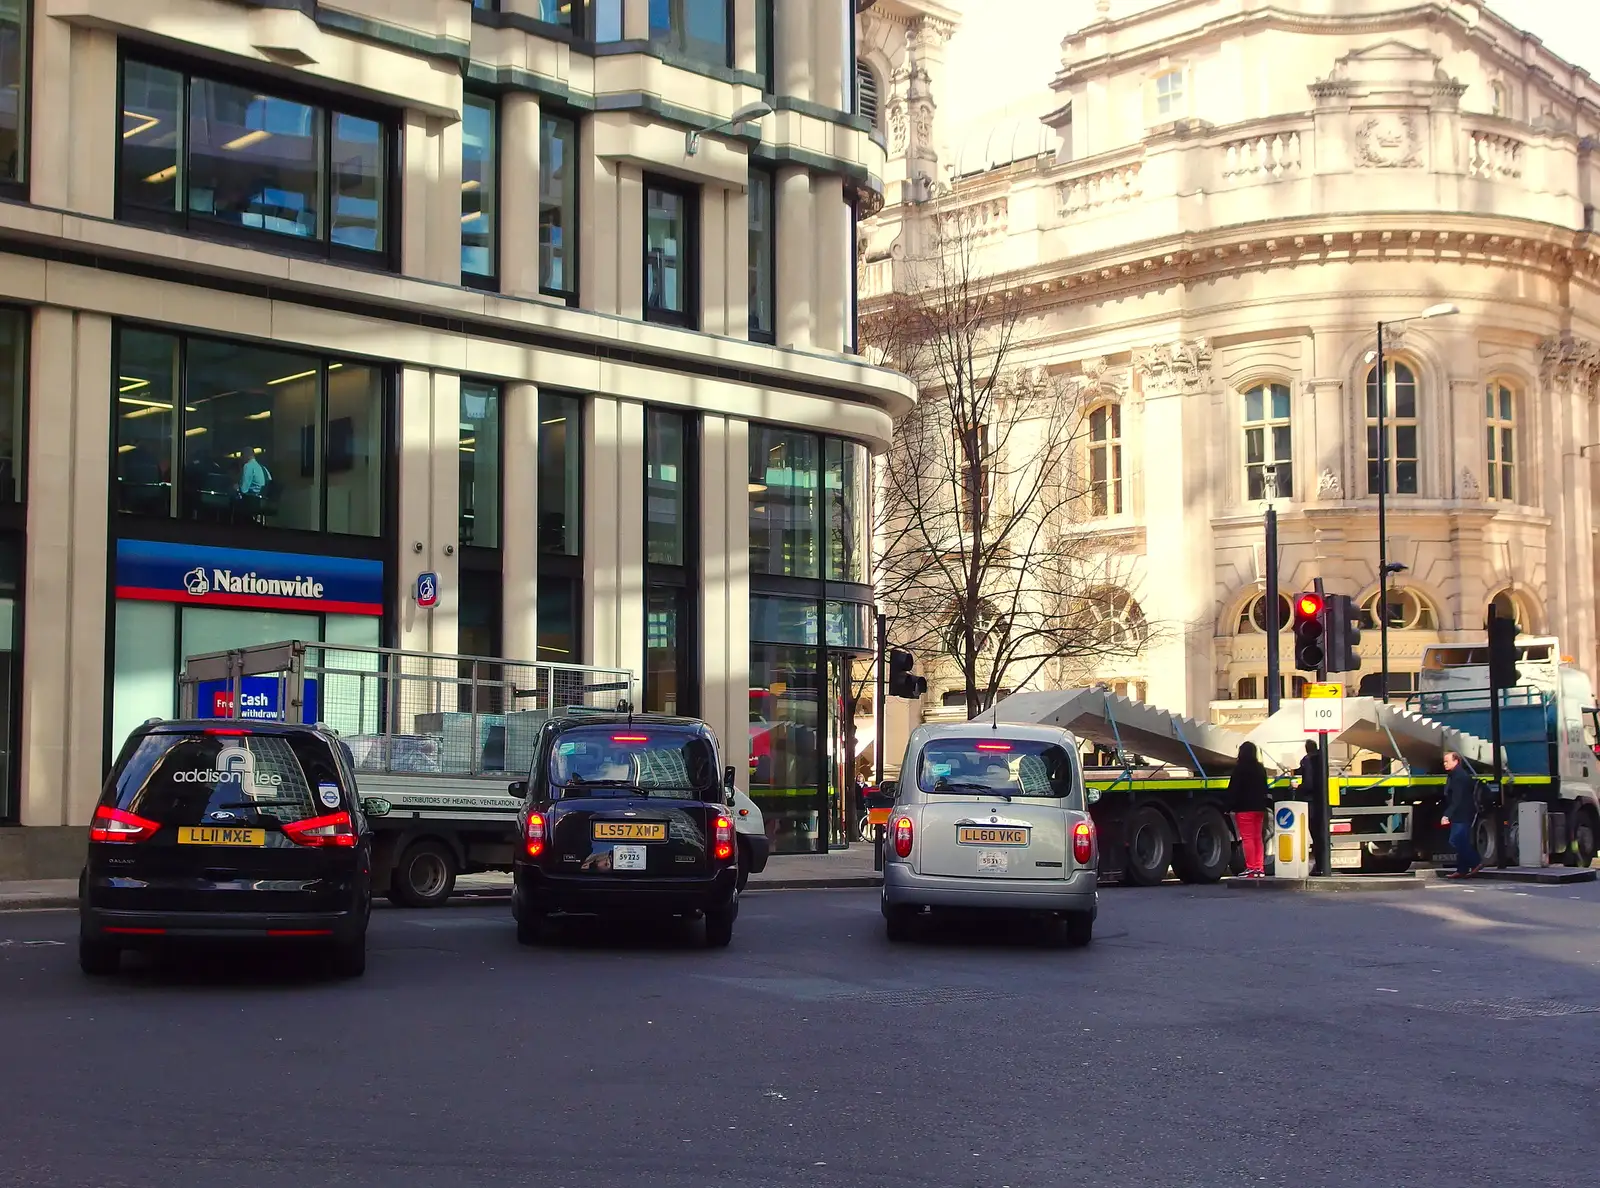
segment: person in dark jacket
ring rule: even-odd
[[[1244,852],[1246,869],[1243,877],[1253,879],[1264,878],[1264,817],[1273,805],[1266,773],[1253,743],[1243,742],[1239,748],[1237,765],[1229,778],[1228,791],[1230,807],[1233,812]]]
[[[1449,841],[1456,854],[1456,870],[1446,877],[1468,879],[1481,871],[1483,863],[1474,843],[1474,833],[1478,807],[1477,786],[1458,753],[1448,752],[1442,757],[1447,774],[1445,784],[1445,818],[1449,825]]]
[[[1314,871],[1322,871],[1321,839],[1322,833],[1321,823],[1327,807],[1323,783],[1320,746],[1317,742],[1306,740],[1305,752],[1298,769],[1300,798],[1309,804],[1310,834]]]

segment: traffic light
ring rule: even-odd
[[[1357,650],[1361,637],[1359,608],[1351,596],[1336,594],[1327,597],[1325,610],[1327,671],[1331,673],[1358,672],[1362,665]]]
[[[1318,671],[1325,660],[1324,619],[1324,598],[1315,592],[1304,592],[1295,597],[1293,611],[1293,626],[1296,668],[1305,671]]]
[[[1514,620],[1496,616],[1491,606],[1486,624],[1488,633],[1490,687],[1495,690],[1515,687],[1520,682],[1520,673],[1516,663],[1518,656],[1516,642],[1519,632]]]
[[[911,653],[896,649],[889,653],[889,664],[890,668],[886,694],[893,697],[918,699],[925,695],[927,688],[927,679],[911,674],[915,661]]]

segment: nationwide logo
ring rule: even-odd
[[[195,597],[203,597],[213,592],[318,600],[324,598],[324,584],[310,577],[299,576],[292,578],[263,578],[253,571],[236,575],[232,570],[212,569],[209,579],[203,566],[185,573],[183,580],[186,592]]]

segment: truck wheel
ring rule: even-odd
[[[390,897],[403,906],[425,908],[441,906],[451,896],[458,871],[454,853],[443,843],[432,839],[417,841],[407,848],[391,875]]]
[[[1125,876],[1129,882],[1139,886],[1156,886],[1163,881],[1172,860],[1172,838],[1167,821],[1158,811],[1149,806],[1136,811],[1129,819]]]
[[[1173,855],[1173,866],[1180,879],[1187,883],[1216,883],[1227,873],[1231,862],[1233,842],[1231,834],[1219,811],[1210,807],[1202,807],[1195,812],[1187,823],[1187,830],[1182,843]]]
[[[1569,863],[1581,869],[1586,869],[1592,866],[1600,843],[1600,828],[1597,824],[1595,815],[1589,809],[1580,809],[1577,814],[1571,842],[1568,849]]]
[[[1492,815],[1479,818],[1474,829],[1474,842],[1479,853],[1481,863],[1486,867],[1498,866],[1500,859],[1499,832],[1496,826],[1496,821]]]

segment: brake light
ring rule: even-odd
[[[356,846],[357,837],[349,813],[342,811],[335,813],[283,824],[281,828],[284,834],[297,844],[310,847],[331,847],[348,848]]]
[[[895,819],[892,829],[892,838],[896,854],[901,858],[907,858],[911,854],[913,841],[913,824],[909,816],[901,816]]]
[[[1094,854],[1096,836],[1094,825],[1089,821],[1080,821],[1073,829],[1073,854],[1074,860],[1079,866],[1088,865]]]
[[[99,806],[95,811],[90,830],[90,841],[104,843],[132,843],[147,840],[160,830],[159,823],[113,807]]]
[[[990,752],[1009,753],[1012,749],[1010,743],[980,742],[976,744],[976,750],[983,752]]]
[[[1349,820],[1333,820],[1330,825],[1330,834],[1349,834],[1353,832],[1352,822]]]
[[[733,858],[735,851],[733,822],[726,815],[718,815],[714,824],[714,855],[717,861],[727,861]]]
[[[528,856],[537,858],[543,854],[546,842],[546,820],[542,813],[533,812],[528,815],[525,828],[525,849]]]
[[[234,728],[208,728],[204,731],[207,735],[220,736],[246,736],[250,734],[249,730]]]
[[[625,735],[612,735],[612,741],[616,743],[646,743],[650,740],[647,735],[624,734]]]

